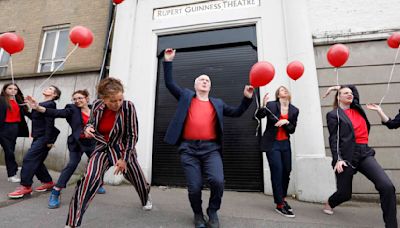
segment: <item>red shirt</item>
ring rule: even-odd
[[[186,119],[185,125],[184,127],[183,138],[187,140],[214,140],[217,138],[216,129],[216,113],[214,107],[210,101],[202,101],[196,98],[193,98],[190,105]]]
[[[82,129],[84,129],[84,126],[87,124],[90,117],[90,116],[86,114],[83,112],[81,112],[82,118]],[[85,133],[81,133],[80,138],[86,138],[84,134]]]
[[[117,112],[111,110],[106,108],[103,113],[101,119],[99,123],[98,128],[99,133],[103,135],[106,141],[110,140],[109,139],[110,132],[112,131],[114,124]]]
[[[361,144],[368,144],[368,130],[366,122],[359,112],[353,109],[346,109],[348,110],[344,110],[349,119],[351,120],[353,127],[354,130],[356,143]]]
[[[280,141],[287,140],[288,138],[288,137],[287,133],[283,127],[278,127],[277,135],[276,136],[276,140]],[[279,119],[279,120],[286,119],[287,121],[288,117],[288,113],[284,115],[282,113]]]
[[[18,104],[15,100],[11,99],[10,98],[9,103],[12,109],[8,108],[7,107],[6,114],[5,122],[10,123],[16,123],[21,122],[21,118],[19,105]]]

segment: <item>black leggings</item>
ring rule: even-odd
[[[396,206],[396,199],[395,188],[391,181],[383,169],[376,160],[373,156],[366,156],[358,161],[358,165],[355,170],[349,166],[344,168],[343,172],[339,174],[336,171],[337,190],[328,200],[329,205],[333,208],[341,204],[342,203],[351,199],[352,191],[352,181],[354,174],[358,171],[368,178],[372,182],[373,182],[380,195],[381,206],[383,213],[383,217],[386,227],[397,227]]]

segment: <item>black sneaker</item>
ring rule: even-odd
[[[216,211],[211,211],[208,209],[207,208],[207,213],[209,217],[209,222],[208,220],[207,227],[210,228],[218,228],[220,227],[219,222],[219,220],[218,215]]]
[[[284,206],[284,208],[285,206],[288,211],[293,212],[293,210],[290,205],[289,205],[287,201],[283,201]]]
[[[202,214],[194,214],[194,220],[195,228],[206,228],[206,222],[204,218],[204,215]]]
[[[276,208],[275,211],[284,216],[289,218],[293,218],[296,216],[292,213],[294,212],[288,211],[286,207],[281,207],[283,208]]]

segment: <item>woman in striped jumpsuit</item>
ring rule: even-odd
[[[117,79],[113,78],[106,78],[99,83],[97,90],[100,99],[94,101],[89,122],[85,128],[85,134],[89,137],[95,138],[96,142],[95,150],[90,157],[85,175],[77,184],[75,193],[71,200],[66,225],[69,227],[77,227],[81,225],[83,215],[89,204],[102,184],[104,174],[111,166],[115,166],[115,174],[122,173],[127,180],[134,186],[140,198],[144,210],[151,210],[152,206],[151,200],[149,197],[150,186],[145,177],[138,162],[135,147],[138,137],[138,126],[135,108],[132,102],[123,99],[123,93],[124,91],[122,83]]]

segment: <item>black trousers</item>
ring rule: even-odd
[[[21,173],[21,185],[29,187],[33,185],[33,176],[35,176],[43,183],[51,182],[52,180],[47,168],[44,163],[44,162],[47,157],[48,153],[51,148],[47,147],[47,144],[45,136],[34,138],[30,148],[27,153],[24,157],[23,162]]]
[[[352,191],[352,182],[354,174],[358,171],[374,183],[375,187],[380,195],[381,206],[383,213],[383,218],[385,223],[385,227],[392,228],[397,228],[397,220],[396,197],[395,188],[390,179],[376,160],[371,154],[371,150],[374,151],[366,145],[357,145],[356,148],[354,161],[355,169],[349,166],[345,167],[343,173],[335,173],[337,184],[337,190],[328,200],[329,205],[333,208],[341,204],[342,203],[351,199]]]
[[[16,175],[18,168],[18,166],[16,162],[14,153],[18,132],[18,123],[3,123],[3,125],[0,130],[0,144],[3,149],[5,158],[5,162],[7,171],[8,178],[9,177]]]
[[[70,155],[68,164],[63,169],[57,182],[56,187],[61,188],[66,188],[66,186],[71,177],[75,171],[81,160],[81,158],[84,153],[87,155],[88,159],[90,159],[91,153],[94,151],[95,141],[94,139],[80,139],[80,145],[79,145],[75,147],[75,151],[70,150],[69,156]]]

